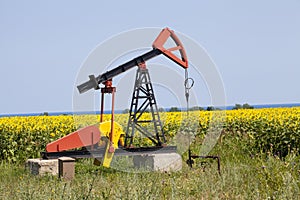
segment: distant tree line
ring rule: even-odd
[[[198,106],[194,106],[190,108],[189,107],[189,111],[205,111],[203,110],[210,111],[221,110],[221,109],[217,107],[211,106],[206,107],[206,109],[202,107]],[[255,108],[247,103],[243,104],[235,104],[235,105],[232,109],[232,110],[245,109],[253,109]],[[169,112],[181,112],[182,110],[180,108],[176,107],[171,107],[171,108],[167,110],[163,108],[159,107],[158,110],[160,112],[168,111]],[[122,112],[125,113],[129,113],[129,109],[126,109]],[[148,109],[144,112],[150,112],[150,110]]]
[[[255,108],[247,103],[246,103],[242,105],[240,104],[235,104],[235,106],[231,109],[235,110],[242,109],[253,109]]]

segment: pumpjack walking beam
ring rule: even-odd
[[[90,75],[89,78],[90,80],[78,86],[79,93],[83,93],[91,89],[100,89],[99,84],[103,83],[108,80],[109,80],[118,75],[130,69],[135,66],[137,66],[141,63],[145,63],[146,61],[159,55],[163,54],[185,69],[188,68],[188,62],[184,47],[183,46],[179,39],[172,30],[168,29],[169,28],[164,28],[160,33],[152,45],[153,49],[150,51],[127,62],[115,68],[100,75],[96,77],[94,75]],[[177,46],[169,49],[165,49],[163,45],[165,44],[170,36],[174,41]],[[179,50],[181,58],[179,58],[171,52]]]

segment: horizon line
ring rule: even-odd
[[[77,112],[71,111],[53,111],[47,112],[49,111],[45,111],[41,112],[23,113],[16,113],[0,114],[0,117],[5,117],[24,116],[36,116],[47,115],[51,116],[62,115],[83,114],[100,114],[100,111],[75,111]],[[255,109],[264,108],[271,108],[290,107],[296,107],[300,106],[300,103],[276,103],[272,104],[258,104],[252,105],[248,104],[251,106]],[[204,110],[210,107],[218,108],[224,110],[232,110],[236,104],[235,105],[219,106],[215,106],[211,105],[207,106],[197,106],[199,107],[204,109]],[[122,114],[128,108],[122,109],[115,110],[116,115],[117,114]],[[169,107],[163,108],[165,111],[169,111],[172,107],[176,107],[177,106],[173,106]],[[110,114],[112,110],[106,110],[105,109],[104,114]],[[186,111],[187,108],[183,108],[177,107],[180,111]],[[198,107],[196,106],[192,106],[189,108]],[[239,104],[242,105],[244,104]]]

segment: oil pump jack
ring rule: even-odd
[[[103,158],[103,165],[109,167],[113,155],[137,155],[144,154],[149,152],[154,153],[167,153],[176,152],[176,146],[167,146],[165,137],[157,106],[157,104],[152,85],[149,72],[146,66],[146,61],[162,54],[173,61],[185,70],[187,75],[188,63],[187,55],[181,42],[174,32],[168,28],[164,28],[159,34],[152,45],[153,49],[123,64],[96,77],[93,75],[89,75],[89,81],[77,86],[79,93],[83,93],[93,89],[101,91],[100,127],[103,122],[104,104],[104,94],[112,94],[110,129],[109,134],[105,135],[101,132],[101,128],[96,125],[89,126],[78,130],[56,141],[47,144],[46,148],[46,152],[42,152],[42,157],[47,158],[56,158],[62,156],[67,156],[77,158],[81,158],[94,157]],[[124,142],[120,148],[118,145],[121,135],[114,132],[116,126],[120,126],[114,120],[114,106],[116,87],[113,86],[112,81],[114,77],[136,66],[137,68],[136,77],[132,97],[129,113],[129,117],[125,135]],[[152,141],[153,146],[143,147],[134,147],[133,141],[136,130]],[[106,148],[97,146],[102,136],[106,136]],[[173,39],[175,46],[170,48],[165,48],[164,46],[168,39]],[[144,123],[152,123],[153,127],[154,133],[144,128]],[[151,119],[142,121],[141,117],[146,111],[150,113]],[[178,51],[180,56],[175,55],[173,51]],[[71,150],[84,147],[84,150]],[[98,86],[101,84],[105,85],[102,87]]]

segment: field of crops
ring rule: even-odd
[[[76,175],[74,180],[70,182],[65,182],[53,176],[40,177],[30,175],[24,168],[23,161],[30,157],[38,157],[40,151],[44,151],[45,145],[51,141],[55,140],[81,127],[99,122],[99,118],[93,115],[79,116],[49,116],[0,118],[0,199],[299,199],[300,189],[300,158],[299,154],[300,138],[300,107],[294,108],[284,108],[224,111],[194,111],[189,114],[177,112],[166,112],[161,114],[167,139],[172,142],[174,137],[179,133],[192,131],[195,136],[191,148],[193,152],[197,153],[206,135],[217,127],[222,133],[215,146],[209,154],[221,156],[221,175],[218,174],[216,163],[212,161],[197,160],[193,169],[189,169],[188,165],[183,162],[183,168],[180,172],[172,173],[129,173],[91,165],[93,160],[80,160],[76,162]],[[127,123],[127,115],[121,114],[116,116],[116,120],[125,128]],[[134,142],[148,142],[142,138]],[[187,160],[187,154],[183,153],[183,161]],[[109,120],[109,115],[105,115],[105,120]]]
[[[233,135],[240,138],[247,138],[251,149],[258,152],[262,151],[266,152],[271,150],[281,156],[284,156],[291,150],[299,149],[300,141],[300,107],[293,108],[252,109],[247,109],[224,111],[196,111],[190,112],[188,119],[186,113],[176,112],[165,112],[161,113],[165,133],[169,142],[180,131],[184,130],[187,127],[191,129],[196,138],[203,139],[209,128],[213,127],[216,120],[222,127],[222,138],[225,135]],[[99,122],[99,117],[94,115],[66,116],[45,116],[23,117],[8,117],[0,118],[0,159],[4,160],[13,161],[23,160],[30,157],[38,157],[40,151],[44,150],[46,144],[76,130],[81,127]],[[125,128],[127,124],[128,115],[124,114],[118,114],[115,119]],[[146,143],[150,141],[144,139],[134,141],[137,143],[142,142]],[[105,115],[105,120],[109,120],[110,115]],[[147,114],[142,117],[149,118]]]

